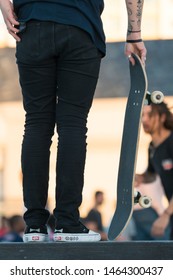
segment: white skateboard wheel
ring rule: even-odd
[[[134,197],[137,197],[138,195],[138,191],[134,190]]]
[[[151,206],[152,202],[151,198],[150,198],[146,196],[141,196],[139,200],[139,203],[141,207],[145,208],[149,208]]]
[[[150,102],[151,98],[151,93],[148,91],[147,90],[144,101],[144,105],[148,105],[152,102]]]
[[[134,204],[140,203],[139,202],[139,200],[141,196],[141,193],[136,190],[134,190]]]
[[[156,104],[159,104],[163,102],[164,98],[164,94],[160,91],[153,91],[151,94],[151,101]]]

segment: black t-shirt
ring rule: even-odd
[[[157,147],[155,148],[152,143],[153,142],[150,143],[148,153],[149,151],[149,160],[147,172],[148,171],[152,173],[156,173],[160,176],[165,192],[166,195],[169,201],[172,198],[173,194],[173,131],[168,138]]]
[[[16,13],[19,21],[28,21],[32,19],[40,20],[45,21],[51,21],[64,24],[73,25],[78,27],[84,30],[89,33],[94,43],[98,49],[102,52],[103,56],[105,55],[105,37],[102,23],[101,16],[104,6],[103,0],[43,0],[39,1],[33,0],[13,0],[15,13]]]

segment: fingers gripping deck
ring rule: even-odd
[[[110,227],[108,233],[108,238],[111,240],[115,239],[124,229],[128,223],[131,217],[133,211],[134,199],[134,193],[133,186],[134,176],[136,165],[136,161],[138,145],[138,141],[140,130],[142,108],[144,103],[145,96],[147,89],[147,79],[145,71],[143,67],[139,58],[135,55],[133,55],[135,62],[135,66],[130,65],[130,70],[131,86],[127,103],[126,108],[122,140],[120,158],[118,175],[117,188],[117,205],[116,210],[113,216]]]

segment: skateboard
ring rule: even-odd
[[[147,90],[148,84],[147,77],[144,66],[141,62],[140,58],[136,55],[132,54],[135,61],[135,65],[129,64],[130,70],[130,77],[131,83],[129,95],[126,107],[121,148],[118,174],[117,187],[117,202],[115,212],[112,219],[108,232],[108,239],[113,240],[119,236],[126,227],[131,218],[133,212],[133,208],[135,203],[139,203],[142,207],[146,208],[151,206],[151,200],[149,197],[143,196],[138,192],[134,190],[134,178],[135,172],[139,138],[141,123],[141,119],[142,111],[144,104],[148,106],[151,102],[156,103],[161,103],[163,100],[163,95],[160,91],[156,91],[151,94]]]

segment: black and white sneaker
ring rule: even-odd
[[[24,233],[23,237],[23,241],[27,243],[28,242],[47,242],[48,240],[48,236],[47,227],[43,225],[43,226],[38,227],[36,226],[27,226]]]
[[[54,233],[53,240],[56,242],[93,242],[100,241],[101,237],[99,233],[92,231],[87,228],[81,223],[80,223],[76,226],[65,226],[61,228],[56,227]]]

